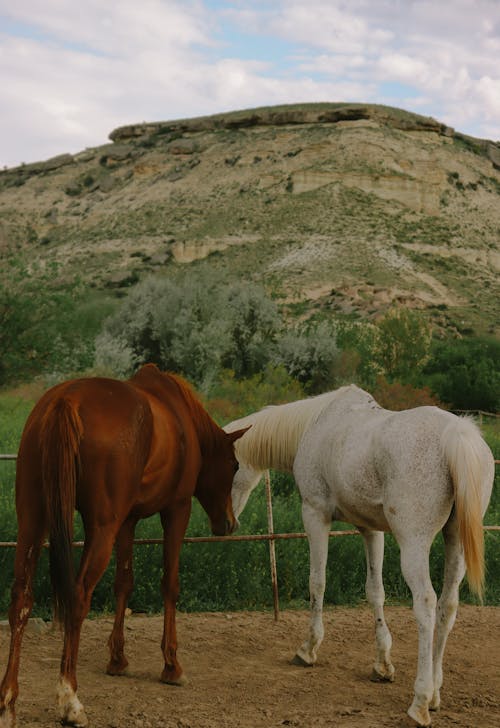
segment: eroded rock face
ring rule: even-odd
[[[372,119],[389,126],[407,131],[429,131],[449,136],[453,135],[454,130],[432,118],[403,112],[383,106],[356,104],[306,104],[258,109],[244,112],[235,112],[191,119],[128,125],[113,130],[108,137],[115,142],[167,133],[210,131],[221,129],[241,129],[259,126],[277,126],[322,123],[334,123]]]

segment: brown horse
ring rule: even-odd
[[[164,532],[164,574],[162,585],[164,604],[164,631],[161,645],[165,662],[161,681],[181,685],[185,679],[176,655],[175,607],[179,590],[179,554],[191,511],[191,496],[196,495],[209,517],[214,535],[230,534],[237,523],[233,513],[230,492],[237,465],[232,445],[246,430],[226,434],[209,416],[184,380],[174,375],[160,372],[154,365],[146,365],[127,382],[104,378],[87,378],[68,381],[49,390],[34,408],[26,423],[18,454],[16,485],[16,506],[18,522],[18,539],[9,619],[11,630],[10,652],[6,672],[0,688],[0,728],[14,727],[21,640],[33,604],[32,587],[35,566],[45,537],[50,536],[50,567],[56,618],[64,627],[64,643],[57,694],[62,723],[82,727],[89,723],[77,694],[76,665],[82,623],[89,610],[93,591],[108,564],[114,544],[116,548],[115,594],[118,608],[109,642],[110,658],[107,673],[122,674],[128,664],[124,654],[124,612],[133,585],[132,554],[134,530],[138,520],[159,512]],[[85,530],[85,541],[77,577],[74,572],[71,543],[75,508],[80,512]]]

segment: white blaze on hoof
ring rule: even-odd
[[[414,721],[418,728],[427,728],[431,725],[431,721],[428,709],[427,707],[419,706],[417,705],[415,699],[413,703],[410,707],[407,712],[409,717]]]
[[[74,728],[86,728],[88,721],[83,706],[67,680],[61,679],[58,684],[57,691],[57,699],[60,713],[61,721],[64,725],[74,726]]]
[[[292,664],[303,667],[312,667],[314,664],[314,660],[311,661],[310,656],[306,655],[306,653],[300,649],[299,649],[296,654],[292,660]]]
[[[373,682],[393,682],[394,680],[395,669],[391,664],[389,667],[381,666],[373,667],[372,673],[370,679]]]
[[[295,665],[299,665],[302,667],[312,667],[316,661],[316,656],[315,651],[311,650],[308,642],[304,642],[304,644],[299,647],[295,656],[291,662]]]

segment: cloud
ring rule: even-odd
[[[453,7],[431,0],[298,0],[225,2],[218,0],[88,0],[82,4],[63,0],[17,0],[16,4],[0,0],[0,79],[3,107],[0,117],[0,166],[17,164],[105,143],[108,133],[117,126],[134,122],[185,117],[254,106],[307,101],[350,101],[388,103],[428,114],[470,134],[500,138],[500,4],[495,0],[454,0]]]

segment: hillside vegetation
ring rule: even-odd
[[[176,267],[194,265],[208,258],[213,269],[236,280],[259,281],[292,315],[320,312],[374,318],[396,303],[422,310],[438,328],[457,333],[498,333],[497,314],[500,222],[500,145],[460,134],[433,119],[382,106],[335,104],[307,104],[245,111],[180,121],[132,125],[111,132],[111,144],[0,172],[0,248],[3,261],[21,256],[33,276],[47,274],[61,286],[77,279],[99,291],[123,290],[153,271],[168,275]],[[4,264],[2,276],[11,274]]]

